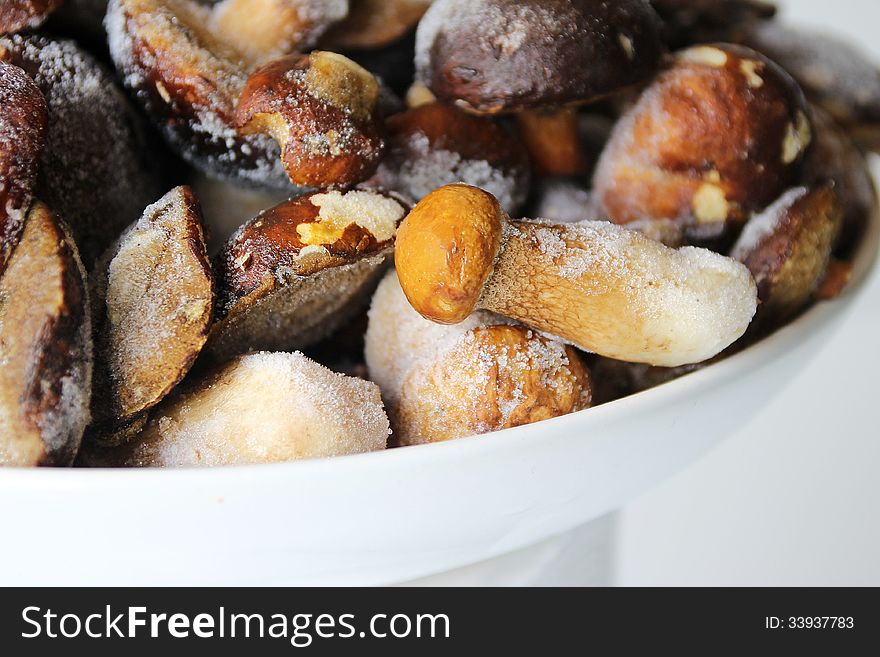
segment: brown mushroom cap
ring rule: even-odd
[[[38,27],[64,0],[4,0],[0,5],[0,34],[15,32],[23,29]]]
[[[454,184],[439,188],[424,198],[409,214],[398,231],[395,256],[397,272],[403,290],[412,305],[423,316],[441,324],[454,324],[462,321],[474,311],[493,268],[501,246],[502,230],[506,216],[497,200],[489,193],[470,185]]]
[[[374,172],[384,147],[376,115],[380,93],[379,84],[373,75],[346,57],[330,52],[316,51],[308,55],[293,55],[277,59],[257,69],[249,79],[241,95],[236,111],[235,123],[244,134],[268,133],[280,144],[285,171],[294,184],[317,187],[346,186],[362,181]]]
[[[591,101],[646,79],[656,70],[664,50],[661,21],[651,7],[641,0],[621,0],[614,2],[592,0],[437,0],[425,15],[418,27],[416,63],[418,77],[442,100],[457,101],[466,108],[483,113],[493,113]]]
[[[0,60],[0,163],[0,276],[21,234],[36,182],[39,162],[45,143],[48,116],[45,99],[37,86],[22,69]]]
[[[327,336],[361,308],[372,283],[376,282],[391,251],[397,226],[405,213],[405,205],[390,196],[368,191],[320,191],[296,198],[265,211],[240,228],[222,248],[215,261],[219,289],[218,320],[205,348],[217,359],[255,349],[286,350],[304,348]]]
[[[66,227],[45,205],[36,201],[28,214],[21,238],[0,281],[0,352],[2,359],[0,370],[0,465],[69,465],[75,457],[88,421],[92,366],[91,332],[84,270],[75,245]]]
[[[785,71],[759,53],[743,47],[725,44],[695,46],[677,54],[671,66],[646,88],[636,105],[618,122],[600,158],[594,178],[594,187],[609,218],[620,224],[646,219],[673,219],[687,226],[698,237],[714,237],[722,234],[728,224],[740,225],[752,212],[769,204],[795,181],[813,134],[809,108],[799,87]]]
[[[812,189],[800,188],[790,190],[764,211],[751,219],[744,229],[731,255],[746,265],[755,278],[761,303],[756,321],[764,328],[769,323],[776,325],[790,317],[804,306],[821,281],[828,265],[834,243],[841,227],[843,211],[832,185],[822,185]]]
[[[388,134],[388,156],[384,158],[370,184],[402,193],[416,202],[438,187],[447,184],[462,182],[483,188],[493,194],[508,212],[515,212],[527,198],[530,180],[528,155],[518,140],[492,120],[468,114],[450,105],[434,102],[394,115],[386,123]]]

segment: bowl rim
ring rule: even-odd
[[[88,467],[0,467],[0,485],[12,484],[97,486],[103,489],[113,483],[176,483],[183,479],[252,479],[256,475],[263,477],[293,477],[304,473],[325,475],[324,471],[349,475],[362,469],[382,467],[403,467],[416,463],[440,464],[462,452],[490,451],[515,448],[523,443],[538,440],[545,431],[588,431],[590,424],[599,424],[609,416],[631,412],[630,405],[670,404],[694,390],[707,387],[711,381],[721,383],[752,369],[754,363],[763,363],[779,358],[795,347],[800,336],[810,334],[820,326],[843,314],[845,310],[867,287],[866,282],[875,268],[880,252],[880,206],[876,206],[865,232],[860,248],[854,258],[851,279],[839,297],[829,301],[817,301],[792,321],[750,346],[718,362],[659,385],[597,406],[536,423],[429,444],[408,446],[362,453],[273,463],[228,465],[213,467],[188,466],[175,468]]]

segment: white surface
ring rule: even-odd
[[[875,271],[866,294],[830,340],[820,345],[814,358],[776,397],[772,404],[749,420],[740,431],[699,462],[626,507],[619,515],[616,583],[627,585],[880,585],[880,398],[880,343],[880,271]],[[880,4],[874,0],[794,0],[786,3],[786,19],[844,33],[869,50],[880,63],[880,43],[875,36],[880,19]]]

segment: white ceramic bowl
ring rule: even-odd
[[[854,286],[842,299],[818,306],[774,336],[728,360],[645,393],[584,412],[535,425],[443,444],[328,460],[206,470],[0,470],[0,516],[4,530],[0,542],[0,585],[134,584],[372,584],[404,582],[505,555],[494,562],[503,575],[494,581],[513,581],[508,571],[540,568],[583,539],[554,537],[618,507],[688,464],[730,434],[794,380],[805,363],[821,356],[821,346],[834,338],[845,316],[880,303],[880,272],[875,272],[869,286]],[[831,11],[823,0],[786,1],[796,19],[835,27],[872,48],[872,23],[863,16],[871,8],[866,0],[844,2],[845,11]],[[876,229],[861,258],[862,274],[875,257],[877,242]],[[477,582],[474,567],[459,582]],[[510,555],[512,551],[541,542],[541,546]]]
[[[0,542],[0,584],[219,585],[387,584],[424,577],[512,552],[571,529],[611,511],[679,469],[729,435],[788,384],[829,339],[866,287],[856,284],[839,300],[819,305],[772,337],[725,361],[649,391],[596,408],[538,424],[451,442],[340,458],[267,465],[197,470],[102,470],[4,469],[0,474],[0,514],[5,539]],[[859,260],[858,279],[862,279],[876,256],[878,233],[876,222]]]

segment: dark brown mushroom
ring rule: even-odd
[[[457,103],[468,110],[485,114],[531,112],[521,121],[527,144],[548,174],[585,174],[587,162],[572,145],[578,142],[573,106],[593,102],[647,79],[656,71],[664,51],[659,18],[647,3],[640,0],[605,2],[598,0],[437,0],[425,15],[417,31],[416,55],[417,77],[441,100]]]
[[[45,98],[48,110],[46,141],[39,167],[36,194],[64,219],[73,232],[86,268],[90,269],[95,259],[127,225],[136,219],[145,205],[161,194],[163,170],[147,138],[141,118],[131,106],[107,69],[93,57],[72,41],[58,40],[36,35],[12,35],[0,38],[0,58],[19,66],[33,79]]]
[[[862,50],[847,39],[833,34],[791,26],[775,21],[757,24],[742,40],[745,44],[763,53],[786,69],[801,86],[810,100],[827,112],[852,135],[857,142],[870,149],[880,149],[880,67]]]
[[[666,37],[671,47],[676,48],[717,41],[735,41],[755,25],[774,17],[778,11],[774,5],[763,0],[650,0],[651,4],[664,21]]]

